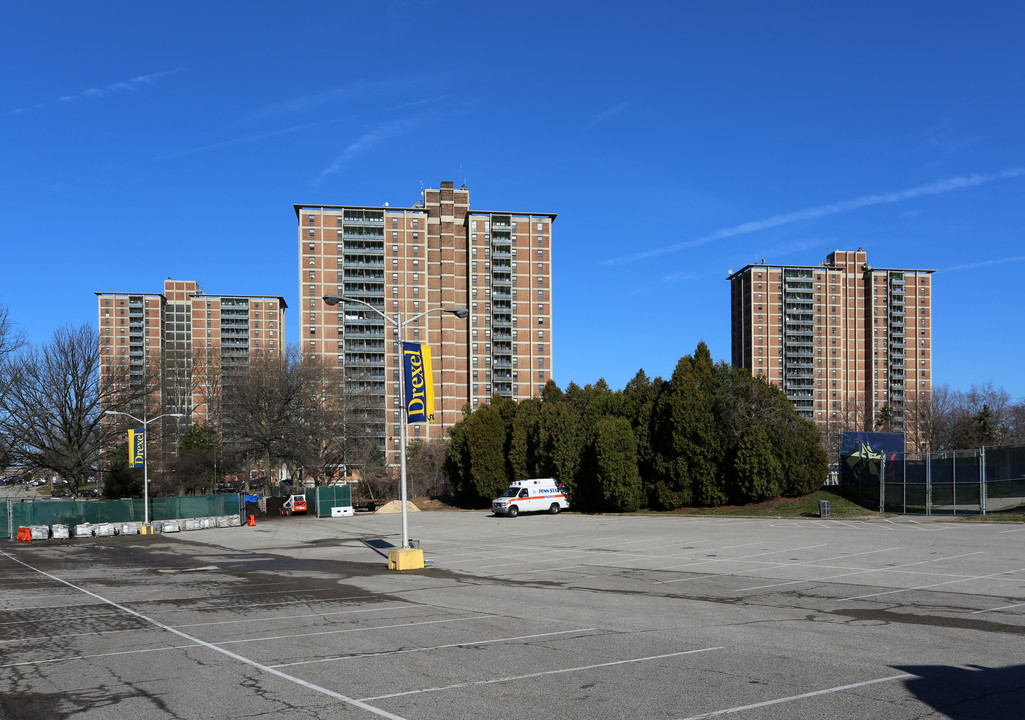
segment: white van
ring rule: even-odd
[[[492,507],[494,514],[515,517],[521,512],[544,511],[555,514],[569,507],[567,489],[553,478],[515,480],[502,497],[493,500]]]

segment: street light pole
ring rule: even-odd
[[[143,425],[144,434],[143,441],[144,494],[144,524],[149,525],[148,466],[148,439],[147,432],[149,424],[165,417],[181,418],[185,416],[180,413],[168,413],[148,420],[144,419],[141,420],[133,415],[123,412],[106,410],[105,415],[120,415],[128,417]]]
[[[402,359],[402,344],[404,340],[404,329],[406,325],[432,312],[439,311],[454,315],[461,320],[469,316],[468,308],[451,308],[439,307],[429,309],[403,321],[396,320],[362,299],[338,295],[324,295],[323,300],[327,305],[332,306],[342,303],[353,303],[361,305],[373,311],[388,323],[396,327],[398,334],[396,358],[396,365],[400,372],[399,381],[400,413],[399,421],[400,437],[400,490],[402,529],[401,548],[405,549],[409,547],[407,499],[406,436],[406,406],[404,386],[405,382]]]

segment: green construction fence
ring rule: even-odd
[[[144,499],[103,500],[47,500],[8,500],[0,518],[0,538],[14,538],[18,528],[33,525],[66,525],[135,522],[143,522],[145,518]],[[159,497],[150,499],[150,521],[234,515],[241,515],[241,494],[215,494],[178,497]]]

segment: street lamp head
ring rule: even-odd
[[[468,308],[453,308],[451,309],[446,309],[445,312],[451,313],[460,319],[464,319],[468,317],[469,313]]]
[[[116,411],[107,410],[103,412],[105,413],[103,414],[110,415],[116,415],[123,414]]]
[[[321,299],[328,305],[333,306],[338,304],[343,301],[343,297],[336,295],[326,295]]]
[[[179,419],[185,417],[185,415],[180,413],[172,413],[167,415],[168,417],[179,418]]]

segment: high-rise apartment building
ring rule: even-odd
[[[467,186],[456,189],[452,182],[442,182],[440,188],[423,190],[422,200],[411,207],[295,204],[299,239],[300,327],[302,350],[320,356],[327,366],[341,368],[350,395],[361,396],[370,418],[370,434],[392,465],[398,461],[400,412],[399,401],[400,370],[397,360],[398,323],[406,323],[402,339],[431,345],[436,403],[435,424],[410,427],[409,442],[446,436],[447,430],[460,419],[463,406],[475,408],[496,394],[519,400],[540,394],[552,371],[552,295],[551,283],[552,213],[471,210]],[[391,322],[355,302],[328,307],[321,298],[329,294],[361,299],[388,317]],[[439,308],[467,308],[471,314],[465,320],[440,311],[414,317]]]
[[[197,422],[205,422],[219,411],[222,388],[234,372],[248,364],[249,357],[263,352],[281,356],[285,347],[285,300],[279,296],[209,295],[194,281],[169,280],[165,280],[163,293],[98,292],[101,377],[125,371],[137,399],[131,412],[138,415],[159,413],[187,413]]]
[[[931,400],[931,270],[887,269],[870,267],[865,250],[834,251],[818,266],[753,264],[731,274],[732,365],[746,368],[783,389],[801,416],[817,423],[828,447],[834,447],[841,431],[886,429],[905,433],[908,450],[924,449],[924,428]]]

